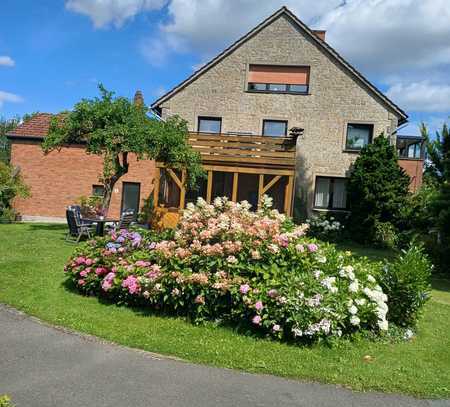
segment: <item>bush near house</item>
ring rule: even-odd
[[[349,219],[349,228],[354,238],[361,241],[378,243],[383,246],[392,246],[396,244],[397,238],[397,228],[402,208],[406,205],[409,194],[409,177],[398,164],[398,157],[395,148],[383,134],[374,139],[373,143],[368,145],[363,148],[353,167],[348,183],[348,196],[351,208],[351,215]]]
[[[84,293],[106,297],[117,303],[145,306],[171,314],[184,315],[196,322],[211,320],[230,323],[276,338],[300,341],[327,339],[366,330],[379,333],[387,330],[387,297],[382,288],[380,265],[367,260],[354,258],[350,253],[340,252],[334,246],[305,237],[307,225],[296,226],[276,211],[270,209],[267,201],[259,212],[251,212],[246,202],[236,204],[220,197],[211,205],[200,199],[195,207],[192,203],[185,212],[179,226],[175,232],[159,236],[152,232],[124,230],[87,243],[78,249],[65,268],[70,280]]]
[[[407,250],[403,250],[403,252],[394,262],[385,264],[382,270],[380,281],[383,291],[388,297],[388,320],[399,326],[414,326],[416,323],[425,303],[429,300],[431,289],[431,274],[432,266],[422,247],[412,246]]]
[[[17,197],[25,198],[29,196],[30,192],[28,187],[24,182],[20,173],[20,168],[15,168],[8,164],[0,161],[0,221],[8,221],[6,222],[14,221],[16,217],[16,213],[12,207],[13,200]]]

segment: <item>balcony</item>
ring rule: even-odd
[[[212,133],[199,133],[191,132],[189,135],[189,142],[194,149],[200,153],[203,164],[214,164],[244,167],[252,167],[293,170],[295,167],[296,143],[296,137],[278,137],[243,135],[235,135]]]

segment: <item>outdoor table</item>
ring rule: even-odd
[[[120,221],[119,219],[112,218],[108,218],[106,217],[102,219],[97,217],[95,218],[85,218],[85,219],[93,222],[96,223],[96,235],[100,236],[104,236],[104,229],[105,223],[109,222],[112,223],[116,223]]]

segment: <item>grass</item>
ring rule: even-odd
[[[0,302],[6,303],[51,323],[98,336],[123,345],[178,357],[194,362],[300,379],[340,384],[356,390],[373,390],[391,392],[400,392],[423,397],[450,398],[450,283],[444,280],[436,282],[433,293],[435,298],[428,303],[416,338],[410,342],[395,344],[363,341],[343,342],[332,348],[321,345],[310,347],[294,346],[238,334],[233,330],[208,324],[196,327],[182,319],[157,316],[138,309],[132,309],[104,303],[94,297],[84,297],[64,287],[63,267],[65,261],[75,246],[64,242],[65,227],[57,225],[13,224],[0,226],[0,234],[3,238],[0,244]],[[379,259],[380,253],[365,250],[373,259]],[[372,356],[372,362],[365,361],[366,354]]]

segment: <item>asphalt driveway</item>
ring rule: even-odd
[[[173,406],[248,406],[367,407],[390,406],[401,407],[450,406],[450,401],[436,401],[418,400],[404,396],[373,393],[356,393],[336,386],[302,382],[269,376],[249,374],[236,371],[201,366],[114,345],[89,337],[47,326],[34,319],[0,304],[0,394],[9,393],[17,407],[95,407],[112,406],[116,407]]]

